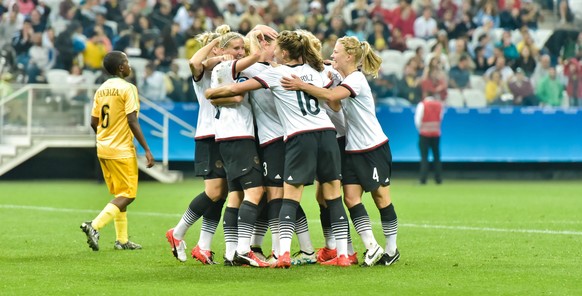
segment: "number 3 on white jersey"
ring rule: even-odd
[[[373,173],[372,178],[377,182],[379,182],[379,178],[377,169],[375,166],[373,169]]]

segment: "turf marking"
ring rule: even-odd
[[[430,224],[426,223],[419,224],[413,223],[399,223],[399,227],[438,229],[472,231],[520,233],[546,234],[555,235],[582,235],[582,231],[560,230],[528,229],[509,229],[503,228],[481,227],[464,226],[460,225],[455,226]],[[0,204],[0,209],[15,209],[32,210],[48,212],[62,212],[85,213],[99,213],[99,210],[79,209],[61,208],[37,206],[16,205],[6,204]],[[147,216],[166,217],[179,218],[183,215],[178,214],[151,212],[146,212],[132,211],[132,215]],[[309,224],[319,224],[319,220],[309,220]],[[377,222],[372,222],[372,224],[381,224]]]

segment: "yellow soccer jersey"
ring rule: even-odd
[[[129,127],[127,120],[127,115],[135,111],[139,111],[139,101],[137,89],[134,85],[120,78],[111,78],[102,84],[95,93],[93,107],[91,115],[100,119],[97,129],[97,154],[99,158],[108,159],[115,159],[135,157],[136,153],[133,141],[133,135]]]

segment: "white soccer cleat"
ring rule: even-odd
[[[383,248],[379,245],[376,245],[376,246],[369,249],[364,253],[364,263],[360,266],[367,267],[372,266],[376,264],[382,257],[384,252]]]

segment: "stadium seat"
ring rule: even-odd
[[[533,36],[536,47],[540,49],[544,48],[544,46],[546,42],[551,36],[553,34],[553,30],[545,29],[539,29],[535,31],[534,30]]]
[[[189,60],[184,58],[175,58],[173,62],[177,64],[179,67],[178,75],[182,78],[188,78],[192,76],[189,64]]]
[[[464,107],[464,99],[463,95],[459,89],[450,89],[450,87],[447,91],[447,98],[445,104],[450,107]]]
[[[470,83],[471,89],[475,89],[477,90],[484,91],[486,83],[483,77],[478,75],[471,75],[470,78]]]
[[[47,103],[54,101],[58,103],[59,110],[62,110],[63,106],[63,102],[68,98],[70,90],[67,86],[66,82],[69,75],[68,71],[61,69],[51,69],[46,72],[47,83],[51,86],[51,96],[47,96],[46,99]]]
[[[403,55],[400,51],[394,50],[385,50],[380,53],[380,55],[382,59],[382,63],[388,63],[396,65],[398,65],[401,70],[399,71],[402,71],[406,61],[404,60]]]
[[[464,99],[465,97],[466,106],[472,108],[480,108],[485,107],[487,106],[487,102],[485,97],[484,90],[472,89],[467,89],[463,91]]]
[[[130,67],[133,68],[134,73],[138,79],[138,81],[142,78],[145,72],[145,67],[148,63],[149,62],[147,59],[134,57],[129,57],[128,59]]]
[[[426,42],[424,39],[418,38],[408,38],[406,41],[407,48],[411,50],[415,50],[419,47],[422,47],[424,50],[425,55],[427,52],[427,47]]]
[[[381,72],[383,75],[387,75],[394,74],[398,79],[402,78],[403,72],[403,68],[401,64],[393,63],[389,61],[387,62],[383,62],[381,66]]]
[[[500,41],[501,41],[502,35],[504,31],[504,29],[502,28],[496,28],[492,30],[492,41],[494,44]]]

